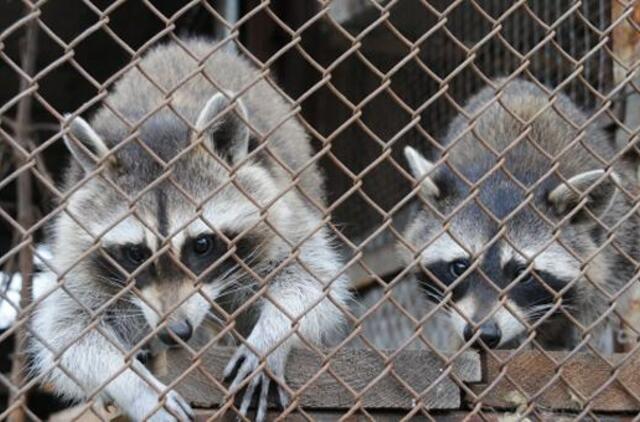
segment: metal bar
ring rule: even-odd
[[[32,194],[32,178],[28,168],[18,176],[16,185],[17,205],[17,220],[22,228],[27,229],[33,224],[34,212],[34,206]],[[22,284],[20,296],[20,313],[17,320],[25,320],[29,317],[25,311],[31,302],[31,278],[33,271],[33,263],[32,244],[22,248],[19,254],[19,269],[22,276]],[[13,355],[11,374],[11,381],[15,387],[20,387],[25,383],[27,361],[26,357],[27,343],[28,339],[26,326],[24,325],[15,332],[15,349]],[[18,104],[14,130],[15,139],[27,151],[31,149],[29,140],[33,101],[32,95],[25,95]],[[31,76],[35,75],[37,50],[37,21],[33,20],[26,24],[21,61],[21,68],[26,75]],[[8,419],[13,422],[26,422],[27,394],[12,394],[10,398],[10,406],[16,407]],[[16,151],[14,155],[15,167],[19,168],[28,162],[23,155]],[[20,92],[25,91],[33,86],[34,82],[22,77],[20,83]],[[27,7],[25,15],[33,14],[37,10]]]

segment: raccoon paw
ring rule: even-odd
[[[190,421],[195,421],[195,416],[188,402],[177,393],[173,391],[167,393],[163,406],[146,420],[153,422],[159,422]]]
[[[256,422],[262,422],[266,420],[269,395],[270,391],[274,391],[281,407],[286,408],[289,400],[286,392],[279,383],[270,378],[264,371],[258,369],[246,386],[239,388],[248,377],[257,370],[260,365],[259,357],[242,344],[236,351],[224,370],[224,376],[226,380],[233,380],[229,387],[230,394],[237,394],[238,390],[244,388],[240,409],[240,414],[244,417],[255,397],[257,401]],[[276,351],[267,358],[267,364],[272,374],[279,379],[284,379],[284,373],[286,354]]]

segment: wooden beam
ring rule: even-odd
[[[364,251],[364,255],[361,260],[351,266],[348,271],[347,274],[352,282],[350,287],[354,290],[361,290],[373,285],[376,281],[376,278],[364,269],[360,262],[364,263],[368,269],[380,278],[383,278],[401,270],[403,265],[396,252],[396,247],[395,243],[391,242],[376,249]]]
[[[515,412],[483,410],[473,412],[468,410],[460,410],[458,411],[438,411],[418,412],[411,417],[410,421],[424,421],[435,420],[439,422],[458,422],[462,421],[477,422],[543,421],[561,421],[566,422],[575,420],[575,415],[565,412],[538,411],[527,414]],[[404,410],[397,410],[393,411],[387,410],[367,410],[367,414],[357,412],[345,418],[346,410],[315,410],[305,409],[305,416],[296,411],[286,416],[286,422],[308,422],[310,417],[312,420],[323,421],[370,422],[372,417],[377,422],[394,422],[405,419],[410,411]],[[614,414],[597,414],[597,421],[602,422],[630,422],[634,420],[634,415]],[[196,422],[210,421],[219,416],[215,411],[197,410],[196,415]],[[235,422],[238,418],[230,412],[223,417],[215,420],[226,422]],[[279,412],[269,412],[267,419],[271,421],[277,421],[280,414]]]
[[[613,60],[614,72],[614,82],[617,84],[624,80],[628,73],[632,71],[638,64],[640,59],[640,18],[640,3],[630,1],[626,2],[619,0],[612,0],[612,21],[615,22],[624,15],[627,17],[619,23],[613,28],[612,35],[613,52],[615,56],[615,60]]]
[[[640,85],[640,73],[638,69],[640,62],[640,2],[622,2],[618,0],[612,0],[611,4],[612,12],[612,22],[617,23],[613,28],[612,36],[614,83],[619,86],[632,72],[636,73],[624,89],[624,94],[618,102],[618,106],[622,109],[624,124],[631,129],[640,126],[640,116],[638,112],[640,105],[640,94],[634,88],[633,84]],[[640,289],[634,283],[633,287],[618,300],[628,305],[622,308],[625,323],[621,328],[627,343],[620,345],[622,350],[628,351],[633,349],[637,343],[637,333],[640,328]],[[630,134],[618,127],[616,137],[621,146],[629,142],[635,145],[634,149],[636,154],[640,155],[640,146],[636,133]],[[640,171],[637,176],[640,180]]]
[[[322,409],[348,409],[358,404],[370,409],[413,409],[418,401],[427,409],[458,409],[461,404],[461,394],[459,386],[453,380],[454,376],[461,381],[478,383],[481,379],[480,357],[474,352],[466,352],[456,358],[452,366],[448,366],[434,353],[418,350],[408,350],[400,352],[392,360],[385,364],[385,359],[377,352],[361,349],[346,349],[336,352],[325,366],[320,355],[307,350],[294,350],[288,364],[285,376],[289,387],[300,392],[300,405],[305,408]],[[170,350],[167,354],[167,373],[158,377],[167,384],[179,380],[175,388],[197,408],[216,408],[224,403],[224,390],[221,373],[233,352],[232,348],[209,348],[199,360],[194,361],[189,353],[183,350]],[[417,395],[412,394],[403,384],[410,386]]]
[[[593,353],[580,353],[570,357],[568,352],[546,352],[546,355],[539,351],[527,350],[514,355],[513,351],[495,351],[498,361],[487,355],[483,383],[471,387],[476,394],[483,394],[482,399],[483,407],[498,409],[514,409],[532,402],[539,408],[544,409],[580,411],[588,406],[592,411],[613,412],[636,412],[640,410],[640,357],[637,353],[629,358],[626,354],[607,355],[606,359]]]

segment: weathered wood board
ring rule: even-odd
[[[612,38],[613,52],[617,58],[613,61],[615,82],[619,83],[623,81],[627,75],[637,64],[640,59],[640,32],[637,27],[640,23],[640,4],[631,2],[623,2],[612,0],[612,21],[618,23],[614,27],[612,33]],[[623,20],[619,20],[623,14],[627,17]]]
[[[345,417],[346,410],[319,410],[305,409],[304,415],[296,412],[286,415],[286,422],[307,422],[311,419],[316,422],[333,422],[339,420],[343,422],[370,422],[374,420],[378,422],[396,422],[402,420],[410,420],[414,422],[426,421],[451,422],[549,422],[576,422],[576,414],[564,412],[537,411],[526,414],[510,411],[481,410],[477,411],[459,410],[446,410],[442,411],[434,410],[413,413],[408,419],[409,410],[367,410],[367,412],[356,412]],[[236,415],[229,413],[220,418],[218,411],[197,411],[196,422],[202,422],[214,420],[224,422],[236,422]],[[627,422],[636,421],[635,415],[623,414],[596,413],[591,415],[599,422]],[[283,420],[279,412],[270,412],[267,419],[271,421]]]
[[[490,388],[482,398],[483,407],[498,409],[516,408],[531,401],[539,408],[544,409],[581,411],[588,405],[592,411],[611,412],[636,412],[640,410],[640,357],[637,353],[632,356],[624,354],[606,355],[608,362],[594,353],[579,353],[570,357],[568,352],[545,352],[549,357],[539,351],[527,350],[516,354],[512,351],[501,351],[495,352],[500,362],[487,355],[482,384],[473,385],[470,389],[479,394]],[[494,387],[488,387],[495,382]]]
[[[325,365],[318,354],[304,350],[295,350],[289,360],[286,372],[287,383],[294,391],[301,390],[300,406],[316,409],[349,409],[357,403],[370,409],[412,409],[419,398],[426,409],[458,409],[461,404],[461,390],[452,378],[471,383],[481,381],[481,368],[479,356],[474,352],[466,352],[457,357],[451,367],[446,367],[435,353],[418,350],[401,351],[385,366],[385,359],[377,352],[361,349],[346,349],[337,352]],[[172,350],[167,353],[167,373],[158,377],[168,384],[177,380],[176,390],[198,408],[215,408],[224,403],[224,388],[221,382],[223,369],[234,351],[230,348],[211,348],[196,362],[188,352],[181,350]],[[411,387],[415,395],[406,388],[403,383]]]

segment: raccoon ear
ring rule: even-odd
[[[235,106],[224,114],[224,112],[231,104],[229,98],[233,98],[236,95],[232,92],[216,93],[206,104],[198,116],[196,123],[196,128],[199,132],[203,133],[205,138],[210,144],[214,151],[231,163],[236,163],[246,157],[248,153],[250,136],[249,129],[242,119],[247,120],[247,112],[242,100],[238,98],[235,102]]]
[[[618,190],[617,185],[619,181],[618,177],[613,173],[604,178],[605,170],[600,169],[585,172],[572,177],[566,183],[562,183],[551,191],[548,198],[553,205],[556,213],[560,215],[566,214],[576,207],[583,199],[582,193],[589,189],[586,206],[588,207],[592,214],[599,217],[605,215],[613,204]],[[583,212],[578,212],[577,217]]]
[[[408,146],[404,148],[404,153],[410,168],[412,174],[417,180],[421,181],[422,189],[427,196],[438,197],[440,194],[440,190],[430,175],[425,177],[425,175],[430,173],[434,170],[435,166],[414,148]]]
[[[79,117],[72,118],[71,115],[65,115],[65,120],[69,128],[68,132],[64,136],[64,141],[66,146],[73,156],[79,163],[86,172],[94,171],[97,163],[108,155],[109,149],[101,138],[87,122],[83,118]]]

